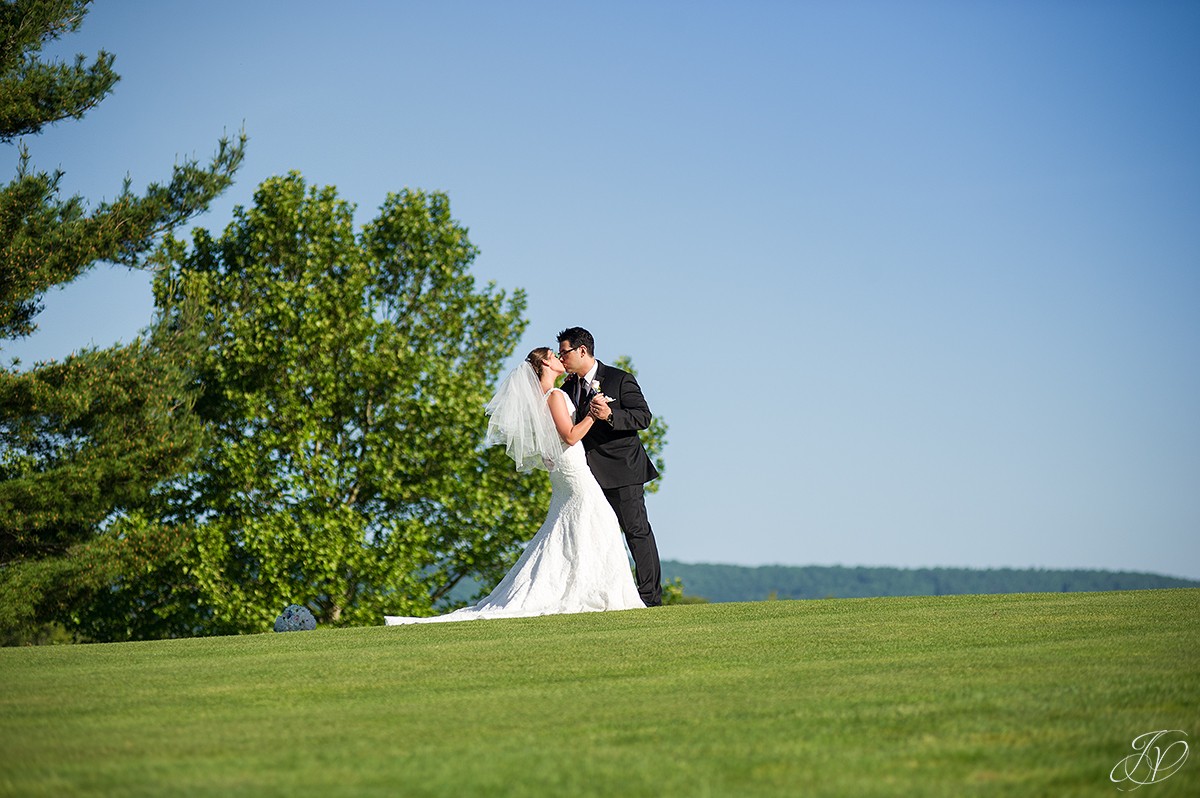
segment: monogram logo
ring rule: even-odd
[[[1135,752],[1119,761],[1110,773],[1110,780],[1119,785],[1127,783],[1133,786],[1117,788],[1123,791],[1136,789],[1145,785],[1160,782],[1168,778],[1181,768],[1189,756],[1189,745],[1183,738],[1188,735],[1180,730],[1158,730],[1140,735],[1133,740],[1132,747]]]

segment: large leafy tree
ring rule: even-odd
[[[330,188],[311,187],[296,173],[266,181],[219,238],[198,229],[190,246],[172,238],[163,249],[163,260],[174,265],[158,280],[158,300],[170,308],[194,301],[209,309],[200,374],[205,392],[197,408],[210,424],[210,435],[196,469],[164,495],[164,522],[195,525],[196,561],[191,568],[218,630],[263,630],[289,602],[307,604],[323,624],[379,623],[384,613],[419,614],[430,611],[462,579],[494,584],[544,517],[550,489],[544,474],[519,475],[500,447],[481,448],[487,421],[482,409],[523,330],[524,296],[477,285],[467,269],[477,253],[442,194],[406,191],[388,197],[374,218],[356,230],[351,207]]]
[[[194,378],[187,365],[195,338],[189,310],[177,307],[170,320],[129,345],[80,352],[59,363],[40,364],[23,371],[7,366],[0,374],[0,643],[35,639],[50,621],[78,629],[86,623],[77,609],[88,596],[108,599],[115,585],[146,568],[152,552],[179,551],[154,541],[176,533],[138,521],[138,511],[156,484],[180,471],[199,445],[201,427],[191,414]],[[100,263],[145,266],[159,236],[202,211],[230,184],[243,155],[244,139],[222,140],[212,161],[204,166],[193,159],[176,165],[170,180],[135,194],[128,181],[114,199],[91,208],[81,196],[63,197],[58,187],[63,173],[33,170],[27,146],[20,142],[15,179],[0,188],[0,341],[30,334],[45,291],[73,280]],[[0,3],[0,141],[9,145],[55,121],[80,117],[110,92],[117,80],[112,56],[101,52],[90,65],[80,55],[73,66],[38,59],[44,44],[80,27],[88,0],[8,0]],[[121,620],[115,636],[143,635]]]

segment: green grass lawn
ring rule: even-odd
[[[602,614],[138,643],[0,650],[0,795],[497,796],[1119,795],[1108,775],[1139,734],[1158,729],[1182,729],[1200,746],[1200,589],[1131,592],[867,599],[698,605]],[[1163,782],[1142,787],[1143,796],[1200,796],[1200,755]]]

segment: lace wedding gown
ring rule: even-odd
[[[488,596],[476,604],[444,615],[429,617],[385,616],[387,625],[396,625],[644,608],[632,576],[619,523],[588,466],[581,442],[567,448],[550,471],[552,494],[547,517],[512,569]],[[567,397],[568,407],[573,416],[572,401]]]

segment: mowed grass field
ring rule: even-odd
[[[1193,746],[1200,745],[1200,590],[799,601],[684,606],[603,614],[138,643],[0,650],[0,796],[910,796],[915,795],[1104,796],[1121,794],[1109,775],[1139,734],[1160,729],[1182,729]],[[1200,756],[1193,756],[1170,779],[1140,788],[1139,796],[1200,796]]]

